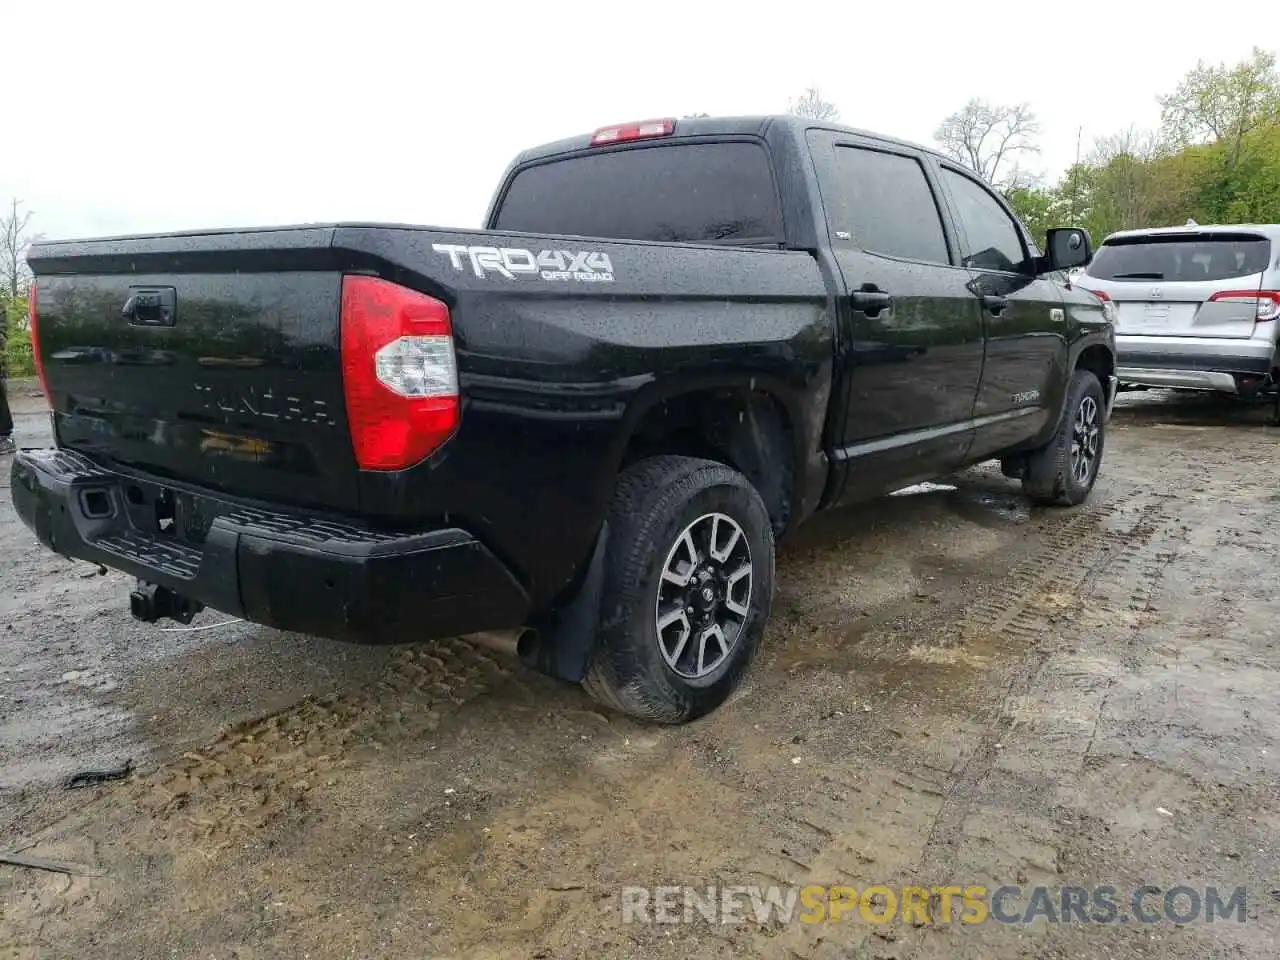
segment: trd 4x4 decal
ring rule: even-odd
[[[526,275],[537,275],[544,281],[613,282],[613,268],[608,254],[595,251],[543,250],[537,253],[521,248],[500,248],[489,246],[473,246],[454,244],[433,244],[433,251],[448,256],[453,269],[461,271],[469,264],[476,277],[483,279],[493,272],[512,280]]]

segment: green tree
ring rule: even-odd
[[[39,237],[30,229],[34,213],[23,209],[23,202],[14,198],[0,217],[0,375],[17,376],[31,375],[34,371],[30,333],[28,329],[28,290],[31,277],[25,259],[27,248]]]
[[[1056,189],[1063,206],[1064,223],[1081,226],[1087,214],[1093,193],[1096,170],[1087,163],[1078,163],[1071,166],[1064,174]]]
[[[1036,240],[1042,244],[1047,230],[1052,227],[1064,225],[1060,218],[1061,199],[1056,190],[1036,187],[1015,187],[1006,191],[1005,195],[1014,211]]]
[[[1243,217],[1253,222],[1280,223],[1280,121],[1256,131],[1246,139],[1242,166],[1246,172],[1242,178],[1243,192],[1242,201],[1245,206]]]
[[[1185,224],[1189,218],[1201,223],[1280,223],[1280,74],[1275,53],[1255,48],[1249,57],[1232,66],[1199,64],[1186,74],[1172,94],[1158,98],[1163,113],[1159,132],[1131,128],[1097,139],[1086,158],[1069,168],[1055,185],[1045,187],[1021,176],[1016,155],[1034,151],[1035,118],[1028,107],[997,107],[975,99],[943,122],[934,134],[944,151],[1002,188],[1020,218],[1038,239],[1051,226],[1078,225],[1087,228],[1096,243],[1117,230]]]
[[[3,341],[0,345],[0,363],[4,363],[4,369],[0,372],[14,377],[21,376],[29,376],[34,374],[34,366],[30,333],[27,327],[27,300],[25,294],[15,298],[3,298]]]
[[[1212,66],[1200,61],[1186,75],[1172,94],[1158,98],[1162,111],[1163,132],[1172,142],[1183,146],[1199,142],[1211,141],[1225,144],[1227,166],[1232,167],[1239,161],[1246,137],[1261,126],[1275,124],[1280,118],[1280,74],[1277,70],[1275,53],[1254,47],[1249,57],[1232,66],[1222,63]]]
[[[1157,135],[1132,128],[1096,141],[1089,160],[1094,172],[1091,178],[1090,216],[1104,234],[1118,230],[1131,229],[1149,224],[1154,200],[1152,185],[1153,160],[1161,153]]]
[[[1280,124],[1271,124],[1253,130],[1241,140],[1239,151],[1229,175],[1209,178],[1202,199],[1206,207],[1212,204],[1213,219],[1223,222],[1238,222],[1269,223],[1280,222]],[[1216,150],[1220,155],[1224,148],[1219,145]]]

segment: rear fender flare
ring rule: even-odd
[[[613,489],[627,451],[642,420],[660,404],[689,395],[719,390],[731,390],[768,396],[781,406],[790,435],[793,479],[788,510],[788,531],[814,511],[826,479],[826,458],[822,448],[822,438],[830,392],[829,367],[827,373],[808,384],[803,393],[780,379],[764,374],[711,375],[652,382],[637,391],[620,421],[617,437],[605,464],[607,475],[600,478],[601,489]]]

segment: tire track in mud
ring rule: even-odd
[[[232,728],[207,745],[188,751],[132,784],[132,800],[151,815],[158,830],[191,828],[205,840],[227,841],[242,832],[255,831],[284,816],[305,815],[307,793],[320,782],[357,763],[362,748],[387,749],[434,731],[444,718],[511,677],[515,669],[467,639],[458,638],[400,649],[379,679],[354,691],[308,698],[277,713]]]
[[[1038,625],[1040,640],[1021,669],[1013,673],[975,748],[958,772],[933,823],[917,866],[916,876],[937,883],[984,883],[990,888],[1005,883],[1057,885],[1069,864],[1063,821],[1072,822],[1061,809],[1056,789],[1096,763],[1090,753],[1118,671],[1132,659],[1132,642],[1104,657],[1091,647],[1090,636],[1103,622],[1123,621],[1136,636],[1155,608],[1165,570],[1187,538],[1171,508],[1176,496],[1156,491],[1128,531],[1111,534],[1094,564],[1050,580],[1063,593],[1075,615],[1054,624],[1051,636],[1045,636],[1045,614]],[[940,927],[923,927],[905,932],[894,955],[904,957],[923,951],[926,939],[947,933]],[[1036,629],[1033,610],[1025,610],[1011,621],[1011,630]]]
[[[519,669],[463,638],[401,649],[378,681],[354,691],[306,699],[279,712],[233,728],[214,741],[166,763],[133,785],[133,799],[160,824],[179,830],[191,826],[206,839],[227,839],[305,809],[305,796],[316,783],[357,762],[357,750],[387,748],[434,731],[444,717],[497,684],[509,682]],[[1023,646],[1034,631],[1035,616],[1029,595],[1056,581],[1066,553],[1074,560],[1109,545],[1117,535],[1086,535],[1142,493],[1137,491],[1092,508],[1047,516],[1036,528],[1037,545],[1009,578],[964,617],[959,629],[961,642],[977,632]],[[939,800],[946,776],[944,770],[928,771],[918,785],[899,777],[872,784],[855,784],[837,767],[827,779],[864,795],[862,804],[843,813],[840,804],[817,805],[815,815],[792,823],[793,836],[778,836],[779,858],[762,876],[784,872],[794,878],[796,868],[822,866],[850,873],[864,866],[870,839],[860,832],[862,824],[891,823],[892,811],[912,806],[904,798],[929,795]],[[901,837],[909,837],[921,825],[913,821],[901,824]],[[203,806],[217,810],[217,816],[202,815]],[[874,843],[884,846],[884,832],[881,828]]]
[[[1158,580],[1150,543],[1170,523],[1171,494],[1149,488],[1129,487],[1105,503],[1049,515],[1036,524],[1034,545],[1017,559],[1010,573],[956,618],[943,614],[915,630],[944,646],[979,647],[1007,660],[1014,656],[996,699],[935,741],[923,756],[904,743],[890,763],[860,754],[819,764],[810,774],[811,787],[786,804],[773,801],[774,785],[762,778],[741,805],[754,814],[768,840],[746,865],[750,882],[768,885],[847,884],[860,890],[871,884],[949,883],[957,865],[941,855],[956,836],[999,837],[1007,825],[968,816],[972,797],[1000,758],[1000,741],[1051,655],[1079,626],[1059,624],[1071,603],[1089,584],[1139,565],[1138,587],[1124,595],[1125,606],[1149,606]],[[863,948],[876,927],[857,921],[756,930],[761,955],[800,958],[849,955],[844,951]],[[1019,830],[1012,864],[992,861],[992,873],[1006,878],[1019,872],[1046,876],[1056,871],[1056,851],[1035,839],[1040,823]],[[881,722],[911,731],[910,716]],[[981,865],[967,864],[971,876]]]
[[[908,739],[887,758],[855,739],[860,729],[892,726],[912,734],[912,704],[896,702],[881,716],[848,715],[838,722],[853,732],[845,742],[798,748],[805,756],[798,767],[766,745],[786,745],[797,732],[796,717],[769,710],[759,714],[752,703],[793,682],[779,673],[758,678],[758,689],[702,728],[713,747],[702,747],[703,731],[678,732],[659,753],[675,750],[695,763],[696,777],[653,779],[652,768],[621,771],[607,789],[589,779],[574,786],[604,809],[626,795],[633,815],[653,822],[653,807],[685,809],[690,817],[713,813],[699,855],[686,862],[699,862],[723,883],[787,887],[818,883],[863,887],[914,878],[955,787],[955,776],[998,713],[999,702],[918,751]],[[1127,491],[1076,511],[1036,514],[1008,579],[992,583],[982,609],[959,618],[941,607],[915,632],[930,639],[979,635],[1007,658],[1027,652],[1029,629],[1059,609],[1042,610],[1045,593],[1069,590],[1121,556],[1135,553],[1163,520],[1166,500],[1146,490]],[[862,924],[856,920],[832,926],[699,927],[701,934],[721,948],[750,955],[799,957],[846,956],[841,940]],[[569,845],[561,850],[558,869],[576,875],[591,875],[591,852]],[[573,913],[537,919],[538,936],[553,939],[586,920]],[[711,882],[712,877],[658,875],[657,882]],[[717,761],[720,752],[747,760],[747,768]],[[812,727],[799,726],[800,735],[816,741],[823,739]],[[1050,856],[1044,850],[1028,848],[1029,860]],[[1030,640],[1039,641],[1044,629],[1031,631]]]
[[[1020,647],[1039,638],[1044,618],[1040,605],[1045,594],[1074,587],[1093,576],[1100,567],[1110,564],[1117,555],[1137,549],[1150,537],[1166,512],[1168,496],[1141,489],[1133,489],[1095,508],[1085,507],[1064,515],[1052,515],[1037,527],[1037,543],[1033,551],[1018,560],[1012,574],[1001,581],[992,591],[967,608],[954,627],[957,641],[966,643],[981,639],[1001,645],[1011,642]],[[1138,517],[1131,527],[1120,529],[1110,521],[1121,521],[1133,509]]]

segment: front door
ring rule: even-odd
[[[993,454],[1039,435],[1057,415],[1064,400],[1063,387],[1068,380],[1065,368],[1069,357],[1067,318],[1058,284],[1053,279],[1032,273],[1034,259],[1023,231],[1003,201],[975,175],[944,163],[939,164],[940,178],[955,214],[965,266],[971,270],[971,292],[983,311],[986,333],[985,360],[974,412],[975,432],[971,460]]]
[[[971,273],[960,264],[956,239],[942,215],[942,204],[922,156],[906,147],[835,132],[811,131],[810,135],[833,254],[844,281],[840,361],[844,392],[832,401],[844,404],[843,436],[835,439],[835,458],[845,475],[840,499],[864,497],[946,472],[959,464],[970,444],[973,407],[981,373],[983,345],[981,307],[969,288]]]

